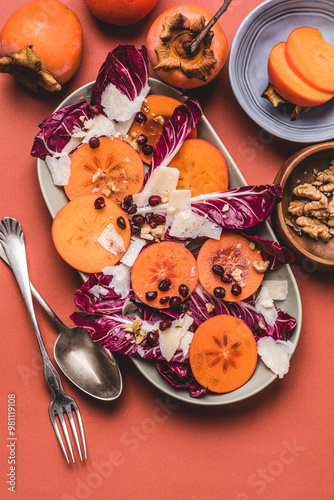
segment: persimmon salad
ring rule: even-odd
[[[295,260],[292,252],[275,242],[258,236],[259,228],[282,197],[281,187],[276,185],[246,186],[228,190],[229,171],[224,155],[215,146],[197,136],[196,125],[202,114],[200,104],[194,99],[186,99],[183,103],[165,96],[150,94],[146,46],[117,45],[108,55],[97,76],[90,99],[63,107],[42,122],[32,148],[32,155],[45,160],[56,185],[63,186],[69,201],[55,216],[52,226],[52,237],[57,251],[69,265],[91,275],[75,294],[75,302],[80,310],[71,316],[75,324],[86,329],[95,341],[114,352],[151,359],[162,376],[175,387],[187,388],[194,398],[209,392],[222,393],[233,391],[247,382],[253,375],[259,356],[272,371],[281,377],[288,371],[293,345],[289,338],[296,325],[296,320],[275,305],[274,300],[284,300],[288,294],[287,281],[266,279],[270,271]]]

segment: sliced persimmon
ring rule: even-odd
[[[163,241],[151,245],[142,250],[135,262],[132,268],[131,275],[131,280],[133,291],[140,300],[146,304],[160,309],[171,307],[175,309],[192,293],[198,281],[198,273],[195,259],[191,252],[179,243],[171,241]]]
[[[224,156],[221,151],[210,143],[202,139],[189,139],[183,143],[181,147],[174,157],[167,166],[177,168],[180,172],[179,180],[177,185],[177,189],[190,189],[192,192],[192,196],[214,192],[224,191],[228,189],[229,176],[227,163]]]
[[[308,84],[293,71],[286,61],[285,52],[286,42],[280,42],[273,47],[269,55],[268,68],[268,73],[269,81],[280,95],[290,102],[296,105],[308,107],[320,105],[328,101],[333,97],[333,93],[329,93],[318,90]]]
[[[316,28],[307,26],[297,28],[291,32],[287,40],[285,50],[285,54],[287,62],[295,73],[307,83],[317,89],[325,92],[334,93],[334,46],[325,40],[320,30]]]
[[[146,121],[141,123],[134,121],[128,133],[131,136],[137,138],[141,135],[143,135],[147,138],[147,142],[145,144],[152,146],[154,148],[161,135],[163,129],[163,125],[167,123],[172,115],[176,107],[180,106],[182,103],[175,99],[167,96],[156,94],[152,94],[147,96],[145,101],[142,106],[141,111]],[[152,159],[153,153],[145,155],[141,146],[139,153],[143,161],[150,165]],[[195,126],[188,136],[188,138],[197,138],[197,130]]]
[[[259,252],[251,242],[241,235],[232,233],[227,233],[222,235],[219,240],[211,239],[207,240],[200,249],[197,259],[197,263],[199,275],[199,281],[206,291],[217,298],[232,302],[246,299],[254,293],[259,288],[264,276],[264,272],[257,271],[256,268],[260,270],[263,264],[263,260]]]
[[[69,202],[56,214],[52,226],[52,238],[56,249],[62,258],[70,265],[81,272],[94,273],[100,272],[103,268],[114,265],[121,259],[129,245],[131,233],[129,222],[125,213],[116,201],[90,194],[81,196]]]
[[[241,320],[233,316],[227,315],[218,315],[207,320],[200,325],[194,334],[190,347],[189,357],[191,370],[196,380],[203,386],[216,393],[226,393],[237,389],[246,383],[252,376],[256,367],[258,355],[256,342],[253,334],[249,327]]]
[[[102,195],[118,201],[122,201],[126,195],[138,193],[142,187],[144,179],[144,165],[139,155],[129,144],[118,138],[99,137],[99,147],[93,148],[87,143],[83,144],[75,150],[71,156],[71,173],[68,184],[64,187],[66,194],[70,200],[82,195],[94,193],[97,196]]]

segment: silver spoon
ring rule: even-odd
[[[69,380],[80,389],[91,396],[101,400],[110,401],[116,399],[120,394],[122,390],[122,380],[119,368],[111,352],[103,347],[99,344],[94,342],[88,333],[84,328],[74,327],[66,327],[39,293],[30,281],[30,287],[33,294],[55,324],[59,334],[54,347],[54,357],[59,367]],[[6,224],[7,229],[19,224],[16,220],[6,217],[0,223],[0,224]],[[0,243],[0,257],[10,266],[9,261],[3,248]],[[24,247],[23,231],[22,233],[22,244]]]

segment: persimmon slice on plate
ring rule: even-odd
[[[227,233],[222,235],[219,240],[209,239],[204,243],[199,252],[197,259],[197,263],[199,275],[199,281],[206,291],[212,295],[223,300],[232,302],[246,299],[254,293],[259,288],[265,273],[256,271],[254,267],[254,263],[258,263],[258,269],[263,261],[260,253],[250,241],[238,234]]]
[[[177,185],[177,189],[190,189],[192,192],[192,196],[214,192],[227,191],[229,179],[227,163],[222,153],[214,146],[210,143],[202,139],[189,139],[183,143],[180,149],[167,166],[177,168],[180,172],[179,180]]]
[[[136,194],[141,190],[144,179],[144,165],[139,155],[129,144],[118,138],[100,137],[99,140],[100,145],[96,148],[92,148],[86,143],[76,149],[71,156],[71,173],[68,184],[64,187],[67,197],[71,200],[82,195],[94,193],[96,196],[103,195],[116,200],[121,201],[129,194]]]
[[[196,331],[190,346],[190,351],[189,355],[191,370],[196,380],[203,386],[216,393],[224,393],[232,391],[244,385],[251,377],[256,367],[258,355],[256,342],[253,333],[243,321],[233,316],[227,315],[218,315],[203,322]]]
[[[198,275],[196,261],[192,253],[181,244],[176,242],[168,241],[155,243],[143,249],[137,258],[132,268],[131,275],[131,279],[132,287],[137,297],[143,302],[148,305],[159,308],[166,308],[171,307],[175,308],[192,293],[198,281]]]
[[[175,109],[182,104],[181,102],[176,99],[162,95],[153,94],[147,96],[142,106],[141,111],[147,121],[141,123],[134,121],[128,133],[131,137],[135,133],[137,139],[140,135],[144,135],[147,139],[146,144],[151,146],[154,148],[161,135],[163,129],[163,125],[167,123],[172,115]],[[153,153],[145,155],[141,146],[139,154],[144,162],[150,164],[152,159]],[[196,126],[189,134],[188,138],[195,138],[198,136]]]
[[[53,221],[52,228],[52,238],[56,249],[62,258],[70,265],[80,271],[87,273],[97,273],[106,267],[114,265],[121,259],[129,245],[131,232],[129,222],[125,213],[115,201],[108,199],[100,199],[94,195],[84,195],[69,202],[58,212]],[[96,203],[97,198],[102,202],[103,208],[98,208],[102,203]]]

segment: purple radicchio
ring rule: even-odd
[[[124,122],[130,119],[134,113],[140,110],[142,103],[149,91],[148,78],[148,59],[145,45],[138,49],[132,45],[119,44],[110,52],[101,67],[92,90],[91,105],[101,107],[110,120],[114,120]]]
[[[244,301],[233,302],[221,301],[210,295],[199,285],[198,285],[187,301],[189,310],[194,321],[193,325],[197,327],[206,320],[214,316],[225,314],[232,315],[244,321],[253,332],[256,340],[264,336],[269,336],[276,340],[288,340],[292,332],[296,325],[296,320],[288,314],[277,308],[278,317],[274,326],[267,325],[262,314],[255,309],[253,300],[248,302]],[[214,307],[211,312],[207,312],[210,310],[209,305]],[[265,326],[265,329],[261,326]]]
[[[188,98],[185,103],[177,107],[169,120],[163,127],[162,133],[155,146],[152,159],[145,181],[146,182],[151,175],[154,169],[159,166],[167,166],[179,149],[186,138],[199,120],[202,114],[202,110],[197,100],[191,99]]]
[[[131,289],[128,296],[124,299],[117,295],[113,289],[112,284],[113,276],[101,274],[91,274],[89,278],[76,292],[74,296],[74,301],[77,307],[88,314],[93,314],[97,313],[102,314],[117,314],[122,312],[128,303],[134,296],[134,293]]]
[[[231,230],[244,230],[255,226],[266,220],[274,207],[282,198],[282,188],[278,185],[262,185],[260,186],[244,186],[223,192],[205,194],[194,197],[191,201],[191,206],[193,211],[198,214],[208,218],[225,228]]]
[[[62,152],[65,147],[70,141],[72,137],[72,133],[75,128],[79,129],[83,129],[83,116],[85,121],[91,118],[93,114],[89,104],[84,99],[78,103],[68,105],[60,109],[47,118],[39,125],[40,131],[35,137],[31,152],[32,156],[45,160],[46,157],[50,156],[54,156]]]
[[[126,316],[116,315],[111,316],[105,315],[90,315],[76,312],[70,316],[75,325],[86,329],[92,338],[101,345],[113,352],[119,352],[123,354],[138,356],[145,358],[157,360],[165,360],[162,354],[158,342],[152,347],[146,338],[138,345],[134,341],[136,336],[127,331],[127,326],[132,324],[135,318]],[[182,350],[177,350],[171,361],[180,362],[188,362],[188,355],[184,355]],[[147,332],[156,330],[157,326],[154,322],[143,321],[140,328]]]
[[[197,382],[193,375],[189,364],[172,362],[168,363],[168,362],[164,360],[162,361],[157,361],[156,365],[159,372],[165,379],[175,387],[180,388],[187,388],[189,392],[192,397],[198,397],[207,392],[208,390]]]
[[[258,236],[245,234],[241,233],[248,239],[256,244],[256,245],[261,251],[262,258],[269,261],[269,265],[268,270],[273,270],[279,267],[284,264],[290,264],[295,261],[295,257],[292,251],[285,247],[280,245],[275,241],[270,240],[262,238]]]

